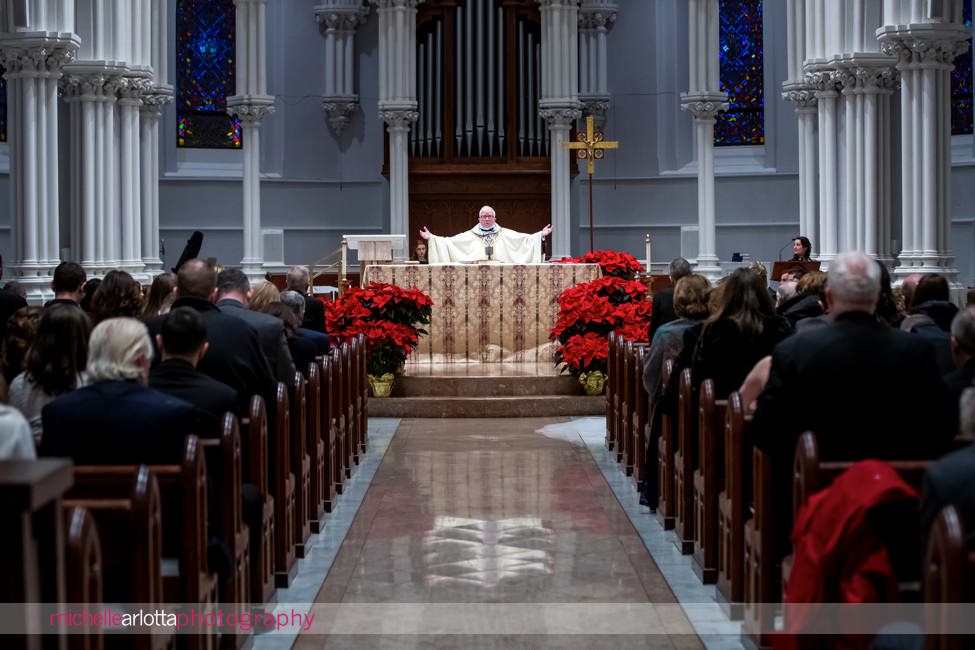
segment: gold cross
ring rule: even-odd
[[[609,149],[616,149],[620,146],[618,141],[604,141],[604,133],[594,130],[594,121],[593,116],[588,116],[586,120],[586,131],[578,134],[578,141],[565,143],[566,148],[577,150],[577,159],[587,161],[587,171],[590,176],[594,175],[595,161],[604,159],[604,150]]]

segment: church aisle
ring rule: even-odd
[[[347,647],[697,648],[702,647],[666,582],[584,443],[564,418],[523,418],[519,419],[402,419],[314,604],[315,611],[324,612],[312,631],[326,633],[332,629],[326,615],[342,603],[341,616],[353,616],[388,634],[302,635],[294,648]],[[590,634],[586,636],[558,634],[569,626],[592,632],[616,631],[626,621],[642,635]],[[416,603],[418,615],[406,615],[401,604]],[[477,636],[467,633],[488,627],[498,634]],[[335,623],[337,632],[348,632],[347,620]]]

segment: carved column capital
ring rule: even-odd
[[[579,107],[567,106],[555,106],[543,107],[540,102],[539,116],[544,119],[550,128],[561,126],[571,126],[571,124],[582,116],[582,112]]]
[[[578,22],[579,29],[583,31],[598,30],[610,30],[615,23],[617,12],[617,4],[603,4],[593,5],[584,3],[579,7]]]
[[[66,45],[46,44],[39,46],[22,48],[16,47],[0,50],[0,64],[5,68],[8,78],[14,78],[18,76],[33,77],[60,77],[64,66],[74,60],[76,49]]]
[[[681,93],[681,106],[682,110],[688,111],[698,120],[714,120],[720,112],[726,111],[729,108],[728,97],[727,93]]]
[[[346,32],[354,32],[356,28],[366,22],[371,8],[367,5],[363,5],[356,3],[346,2],[341,4],[324,4],[315,8],[315,15],[320,27],[324,31],[330,30]]]
[[[601,96],[580,96],[580,100],[582,104],[582,112],[583,116],[593,116],[596,127],[601,130],[605,123],[606,115],[610,107],[610,98]]]
[[[972,34],[966,29],[961,31],[946,31],[942,30],[928,34],[913,34],[909,29],[906,33],[896,32],[883,33],[879,36],[882,52],[896,58],[896,65],[899,70],[925,68],[939,68],[949,70],[954,69],[954,62],[957,57],[967,51],[968,41]]]
[[[411,124],[419,119],[419,112],[414,108],[380,108],[379,114],[380,118],[386,123],[390,130],[402,129],[409,130]]]
[[[141,105],[143,95],[147,93],[153,89],[153,84],[151,80],[140,76],[138,77],[120,77],[119,86],[117,92],[120,104],[127,105]]]
[[[372,4],[376,5],[379,10],[396,9],[416,9],[417,5],[423,2],[423,0],[369,0]]]
[[[266,116],[275,112],[274,98],[270,96],[232,96],[227,98],[227,113],[238,117],[243,127],[258,127]]]
[[[344,97],[325,98],[321,105],[327,116],[326,119],[329,127],[333,129],[337,135],[341,135],[350,122],[352,115],[358,107],[358,96]]]
[[[796,112],[800,113],[805,112],[816,112],[817,100],[815,90],[809,85],[803,82],[785,82],[783,86],[782,98],[786,101],[794,104]]]

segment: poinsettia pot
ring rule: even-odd
[[[594,396],[602,394],[608,377],[600,371],[583,372],[578,378],[583,387],[587,395]]]
[[[387,372],[380,376],[371,375],[367,375],[368,382],[371,388],[373,396],[378,398],[385,397],[389,397],[391,393],[395,376],[392,372]]]

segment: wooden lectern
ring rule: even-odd
[[[773,265],[771,281],[780,281],[782,274],[798,267],[802,269],[806,273],[820,270],[821,261],[816,260],[808,261],[776,261]]]
[[[348,264],[348,249],[358,251],[360,277],[364,277],[365,268],[370,264],[393,261],[393,250],[402,250],[407,247],[407,235],[383,234],[379,235],[343,235],[339,287],[340,295],[344,293],[345,289]]]

